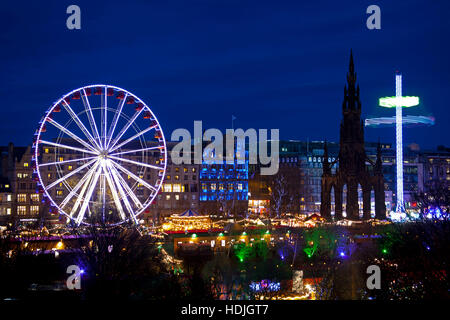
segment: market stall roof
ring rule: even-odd
[[[176,216],[181,217],[197,217],[201,215],[194,211],[193,211],[190,209],[189,209],[184,212]]]
[[[305,219],[304,221],[306,222],[307,221],[311,221],[309,220],[316,221],[323,221],[324,219],[324,218],[314,213],[315,214],[313,214]]]

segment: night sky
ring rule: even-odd
[[[223,0],[193,1],[72,1],[4,1],[0,8],[0,91],[1,95],[0,146],[11,141],[19,145],[30,144],[39,120],[47,108],[62,95],[84,85],[99,83],[116,85],[132,92],[149,104],[159,119],[168,139],[174,129],[182,127],[193,131],[193,120],[203,120],[203,128],[231,128],[231,115],[236,115],[235,128],[280,128],[281,139],[338,141],[342,101],[350,51],[352,47],[361,91],[363,117],[394,115],[394,111],[378,107],[378,97],[395,95],[394,72],[399,69],[403,74],[403,95],[418,95],[422,103],[413,110],[405,110],[405,114],[432,115],[436,118],[435,126],[404,129],[405,144],[414,142],[427,149],[442,145],[450,146],[448,131],[450,116],[447,94],[450,88],[450,1],[245,1]],[[81,7],[81,30],[67,30],[66,25],[66,7],[75,3]],[[367,30],[366,25],[366,7],[374,3],[381,7],[381,30]],[[366,129],[366,140],[394,142],[394,128]]]

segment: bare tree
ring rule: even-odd
[[[277,174],[269,178],[268,185],[271,203],[271,210],[278,218],[283,211],[299,212],[299,202],[303,189],[300,183],[301,173],[301,169],[297,166],[280,166],[279,170]]]

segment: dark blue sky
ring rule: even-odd
[[[0,91],[1,95],[0,144],[11,142],[22,145],[30,143],[39,119],[52,102],[70,90],[93,83],[113,84],[129,90],[148,103],[158,117],[168,139],[175,128],[183,127],[193,131],[193,120],[203,120],[204,127],[229,128],[232,114],[236,115],[235,128],[279,128],[282,139],[338,140],[342,100],[350,48],[353,48],[356,69],[361,89],[363,116],[385,116],[393,114],[393,110],[384,110],[377,106],[378,97],[394,95],[394,73],[397,69],[403,72],[403,94],[420,96],[422,104],[414,110],[404,110],[410,114],[435,115],[436,126],[404,129],[405,143],[415,142],[426,148],[433,148],[440,144],[450,145],[449,134],[450,113],[446,95],[450,88],[449,1],[236,1],[232,0],[184,1],[72,1],[10,1],[2,3],[0,10]],[[74,3],[81,7],[82,30],[66,29],[66,7]],[[367,30],[365,9],[373,3],[381,7],[381,30]],[[366,140],[394,141],[394,128],[366,129]]]

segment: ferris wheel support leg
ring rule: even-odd
[[[139,200],[133,192],[127,183],[114,166],[110,166],[111,171],[113,171],[114,175],[119,178],[118,179],[120,183],[130,197],[138,208],[142,209],[143,207],[142,203]]]
[[[86,181],[92,174],[92,172],[94,172],[96,168],[96,166],[93,166],[87,173],[77,184],[69,193],[66,197],[61,203],[60,207],[62,210],[65,206],[71,199],[76,193],[78,190]]]
[[[112,180],[110,171],[107,170],[106,165],[103,165],[103,169],[106,176],[107,181],[111,191],[114,201],[116,206],[119,211],[119,216],[120,214],[122,221],[126,220],[126,217],[122,206],[119,198],[118,197],[117,191],[113,181]]]
[[[78,215],[76,219],[76,225],[80,225],[82,220],[83,220],[87,207],[88,206],[98,180],[101,173],[101,168],[98,168],[93,179],[92,180],[88,190],[87,195],[85,199]]]
[[[131,218],[136,225],[137,222],[136,218],[134,215],[133,210],[128,200],[127,196],[124,191],[119,181],[117,176],[113,173],[112,172],[112,176],[115,181],[120,194],[121,194],[123,202],[124,202],[125,206],[129,213],[130,218]]]
[[[87,189],[94,174],[98,167],[98,161],[94,167],[95,168],[90,168],[93,170],[86,176],[88,176],[85,181],[82,189],[73,207],[72,208],[69,216],[72,218],[83,200],[84,200],[84,193],[85,195]]]

